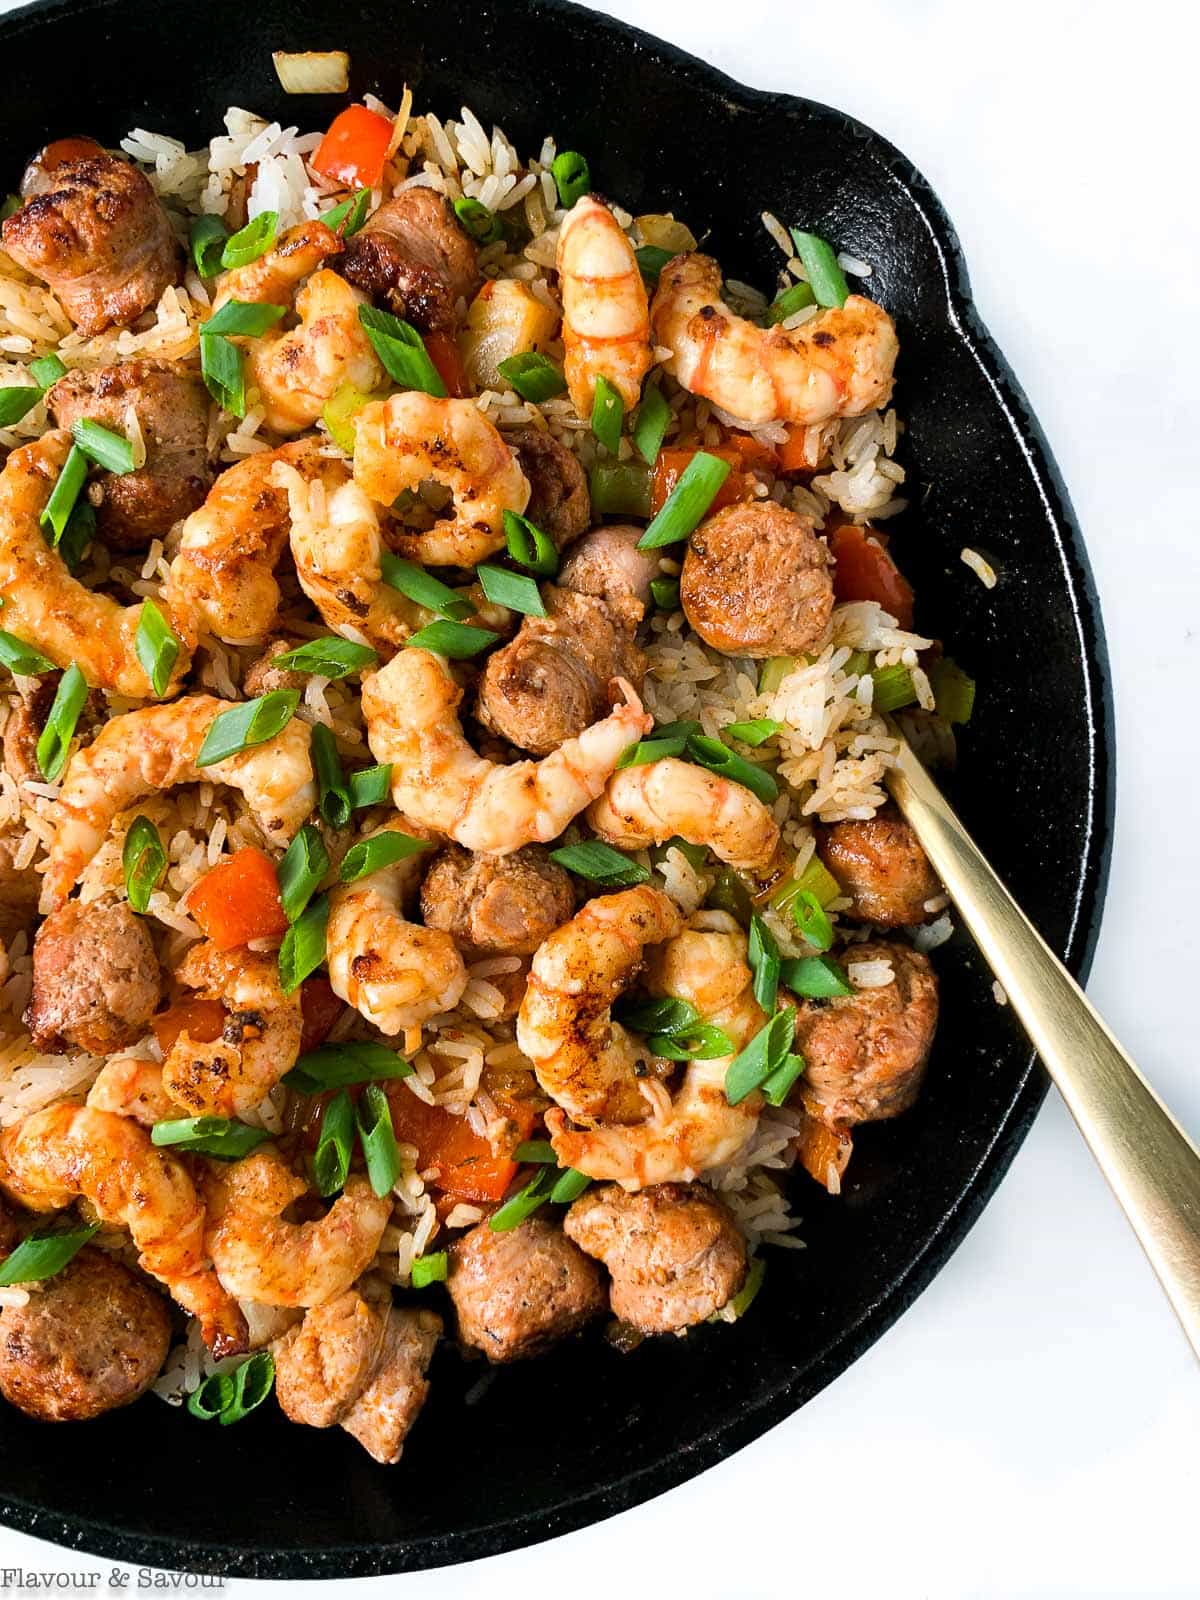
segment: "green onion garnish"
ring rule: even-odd
[[[420,335],[412,326],[387,312],[369,305],[361,305],[357,314],[372,346],[390,377],[405,389],[418,390],[439,398],[447,396],[446,387],[427,351]]]
[[[707,846],[691,844],[680,836],[674,835],[652,851],[657,860],[662,860],[669,851],[677,849],[697,872],[706,865],[708,855]]]
[[[591,1178],[574,1168],[567,1168],[562,1170],[550,1192],[550,1201],[555,1204],[570,1204],[587,1189],[591,1182]]]
[[[423,1289],[433,1283],[446,1281],[448,1276],[448,1252],[443,1250],[416,1257],[412,1262],[410,1279],[413,1289]]]
[[[748,947],[748,959],[754,975],[753,988],[754,997],[763,1011],[769,1014],[774,1012],[781,972],[781,956],[776,940],[763,919],[756,912],[751,918]]]
[[[620,394],[607,378],[599,376],[595,383],[591,424],[593,433],[597,439],[612,456],[618,456],[624,415],[624,403]]]
[[[433,847],[430,841],[414,838],[394,829],[386,829],[358,842],[348,850],[341,863],[339,874],[342,882],[351,883]]]
[[[180,644],[154,601],[147,599],[143,603],[135,638],[135,651],[156,695],[163,696],[167,691],[175,665],[180,653]]]
[[[203,215],[192,219],[189,235],[189,249],[197,271],[202,279],[214,278],[222,268],[221,255],[228,236],[221,220],[213,215]]]
[[[40,518],[41,525],[50,527],[53,532],[52,545],[56,547],[61,539],[87,475],[87,457],[77,444],[73,444]]]
[[[74,735],[80,713],[88,696],[88,685],[78,666],[72,663],[65,671],[59,683],[48,718],[36,746],[37,763],[46,781],[52,783],[56,781],[65,767],[70,743]]]
[[[826,951],[832,947],[834,936],[831,923],[820,901],[812,891],[802,889],[793,900],[791,907],[793,919],[798,930],[808,943],[820,951]]]
[[[734,1054],[734,1043],[725,1031],[711,1023],[699,1022],[687,1030],[669,1034],[651,1035],[646,1036],[646,1045],[654,1054],[676,1061],[720,1059]]]
[[[0,221],[6,220],[22,209],[25,203],[19,195],[9,193],[0,204]]]
[[[551,165],[551,172],[556,185],[560,203],[564,208],[571,208],[579,199],[590,191],[591,185],[590,173],[587,161],[579,152],[565,151],[557,155]]]
[[[730,463],[703,451],[698,451],[690,461],[659,512],[654,518],[639,542],[638,549],[659,548],[685,540],[701,521],[727,478],[731,469]]]
[[[314,770],[318,785],[318,810],[329,826],[338,829],[345,827],[349,820],[352,807],[350,792],[332,732],[326,725],[319,723],[312,725],[310,746]]]
[[[321,1118],[318,1141],[313,1158],[313,1175],[318,1194],[329,1197],[340,1192],[344,1187],[348,1174],[354,1139],[355,1125],[355,1113],[353,1104],[347,1091],[343,1088],[325,1105]]]
[[[302,1055],[281,1081],[298,1092],[311,1095],[329,1090],[382,1079],[401,1078],[411,1075],[414,1069],[404,1058],[386,1046],[374,1041],[356,1041],[323,1046]]]
[[[46,390],[67,374],[67,368],[58,356],[52,354],[32,360],[29,364],[28,370],[42,389]]]
[[[416,564],[385,552],[380,557],[381,570],[384,581],[417,604],[450,620],[459,621],[473,613],[475,608],[471,601],[460,595]]]
[[[556,1169],[546,1165],[525,1186],[496,1210],[489,1219],[489,1229],[500,1232],[510,1231],[520,1225],[549,1199],[558,1181]]]
[[[321,215],[319,219],[325,226],[338,233],[343,240],[350,238],[361,228],[365,220],[371,197],[370,190],[365,188],[359,190]]]
[[[757,689],[759,694],[772,694],[778,691],[782,683],[798,666],[797,658],[781,656],[770,658],[763,663],[759,671]]]
[[[823,908],[842,894],[841,886],[817,856],[813,855],[799,875],[785,880],[770,895],[771,904],[781,911],[787,910],[797,895],[803,891],[812,893]]]
[[[688,740],[686,736],[664,738],[660,737],[639,741],[623,751],[616,763],[616,770],[623,770],[630,767],[654,763],[665,758],[681,756],[687,748]]]
[[[915,703],[918,698],[908,666],[898,663],[891,666],[877,669],[872,673],[873,687],[872,708],[880,712],[891,712]]]
[[[779,1010],[734,1059],[726,1072],[725,1085],[726,1098],[731,1105],[739,1104],[785,1062],[793,1039],[795,1014],[789,1007]]]
[[[332,680],[337,680],[376,665],[379,659],[376,650],[354,641],[331,635],[319,638],[272,658],[272,667],[310,673]]]
[[[76,572],[96,533],[96,515],[94,509],[86,499],[77,501],[69,517],[62,536],[57,545],[58,553],[71,575]]]
[[[325,958],[326,948],[326,930],[329,913],[328,895],[322,894],[311,901],[301,916],[287,929],[280,947],[278,959],[281,988],[285,994],[290,994],[321,965]]]
[[[841,307],[849,294],[849,289],[832,247],[819,236],[792,228],[790,232],[817,304],[823,307]]]
[[[562,369],[539,352],[529,351],[516,354],[497,363],[497,371],[521,398],[534,403],[539,403],[565,392],[567,385]]]
[[[200,339],[201,370],[204,381],[210,393],[224,411],[233,416],[244,417],[246,408],[245,385],[242,352],[222,335],[202,335]]]
[[[787,319],[800,310],[817,302],[811,284],[804,282],[792,285],[781,293],[769,307],[767,313],[767,325],[775,325]]]
[[[267,303],[245,302],[233,299],[224,303],[209,320],[200,326],[200,332],[203,337],[213,337],[218,335],[259,337],[285,315],[286,307]]]
[[[651,580],[650,586],[652,598],[659,609],[670,611],[678,610],[680,603],[680,584],[678,579],[662,577]]]
[[[786,960],[782,963],[780,977],[784,986],[800,998],[823,999],[847,996],[855,993],[841,964],[829,954]]]
[[[289,923],[293,923],[300,917],[320,882],[329,870],[330,863],[327,851],[320,834],[315,827],[307,823],[302,826],[289,845],[278,867],[278,875],[280,902]]]
[[[22,420],[43,397],[43,390],[39,387],[31,385],[20,385],[0,388],[0,427],[9,427]]]
[[[89,459],[106,470],[118,475],[126,475],[134,470],[133,446],[125,436],[118,434],[89,418],[84,417],[77,420],[71,428],[75,442]]]
[[[167,868],[167,858],[158,829],[146,816],[138,814],[127,831],[122,850],[122,866],[128,901],[134,911],[143,915],[147,910],[150,898]]]
[[[751,1261],[742,1287],[729,1303],[735,1314],[735,1318],[739,1320],[745,1315],[759,1291],[765,1275],[766,1263],[764,1257],[758,1256]]]
[[[386,803],[390,800],[392,764],[378,764],[349,774],[349,793],[352,810],[357,810]]]
[[[643,393],[632,432],[634,446],[647,464],[653,467],[658,457],[672,415],[670,406],[658,386],[649,386]]]
[[[245,227],[230,236],[223,246],[221,257],[221,266],[226,269],[238,268],[252,263],[271,249],[276,240],[278,224],[278,213],[274,211],[264,211],[247,223]]]
[[[522,515],[506,510],[502,513],[507,552],[516,563],[539,576],[552,577],[557,574],[559,563],[558,550],[548,535]]]
[[[789,1053],[781,1064],[763,1080],[760,1086],[764,1097],[771,1105],[778,1107],[784,1104],[795,1082],[806,1069],[806,1062],[804,1056],[798,1053]]]
[[[209,1375],[188,1398],[188,1412],[200,1420],[209,1421],[216,1419],[221,1426],[237,1423],[261,1404],[271,1392],[275,1375],[274,1359],[269,1350],[263,1349],[250,1356],[231,1372]]]
[[[476,570],[476,575],[486,597],[489,601],[525,615],[543,617],[547,615],[537,584],[532,577],[489,564],[482,564]]]
[[[0,1265],[0,1287],[44,1281],[58,1274],[99,1229],[100,1223],[72,1229],[34,1234],[23,1240]]]
[[[182,1148],[192,1152],[224,1160],[238,1160],[272,1137],[267,1130],[234,1120],[211,1116],[175,1119],[157,1122],[150,1129],[151,1142],[157,1146]]]
[[[943,657],[928,670],[937,713],[950,723],[964,725],[969,722],[973,711],[976,687],[974,682],[950,657]]]
[[[771,719],[764,718],[731,723],[723,729],[724,733],[751,747],[759,747],[771,738],[783,731],[785,725],[781,722]]]
[[[364,1090],[357,1104],[357,1122],[369,1179],[374,1193],[382,1198],[391,1192],[401,1173],[402,1165],[394,1132],[389,1102],[385,1091],[375,1083],[369,1083]]]
[[[519,1163],[530,1164],[557,1164],[557,1158],[549,1140],[531,1140],[521,1142],[513,1152],[513,1160]]]
[[[195,761],[197,767],[210,766],[276,737],[290,721],[299,703],[300,690],[273,690],[253,700],[232,706],[230,710],[219,713],[210,725]]]
[[[500,636],[494,632],[455,621],[436,621],[415,633],[405,642],[405,647],[425,649],[452,659],[468,659],[498,642]]]
[[[674,996],[664,996],[647,999],[619,1000],[614,1010],[615,1016],[622,1025],[644,1035],[671,1035],[685,1033],[703,1021],[701,1014],[690,1002]]]
[[[708,907],[729,912],[743,927],[748,928],[753,911],[753,903],[749,891],[740,876],[730,868],[723,868],[719,872],[705,902]]]
[[[681,719],[666,723],[659,723],[654,730],[654,739],[665,739],[688,738],[701,732],[701,724],[693,719]]]
[[[7,631],[0,630],[0,662],[15,675],[31,677],[40,676],[55,669],[55,664],[38,651]]]
[[[621,888],[634,886],[649,881],[649,870],[620,851],[598,840],[588,840],[560,848],[550,852],[551,859],[578,876],[607,888]]]
[[[503,238],[503,230],[499,218],[479,200],[468,196],[462,196],[453,202],[454,211],[465,230],[482,245],[489,245]]]
[[[772,803],[779,795],[778,783],[771,773],[739,756],[717,739],[702,735],[694,735],[688,740],[687,751],[698,764],[748,789],[766,804]]]
[[[611,514],[648,518],[651,513],[651,477],[648,469],[641,462],[605,460],[596,463],[589,472],[589,491],[593,510],[597,515]]]
[[[635,249],[635,255],[641,274],[648,284],[656,287],[662,270],[673,257],[674,253],[664,248],[651,245],[645,245]]]

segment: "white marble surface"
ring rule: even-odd
[[[759,0],[610,0],[609,9],[763,87],[800,92],[849,110],[895,141],[929,177],[961,233],[979,306],[1022,381],[1056,451],[1088,540],[1106,618],[1116,688],[1118,801],[1113,875],[1091,995],[1189,1127],[1200,1130],[1192,1008],[1197,941],[1190,915],[1200,884],[1198,832],[1169,818],[1194,809],[1197,559],[1193,382],[1200,361],[1193,113],[1196,96],[1185,9],[1162,0],[1141,4],[867,0],[841,7]],[[548,1592],[584,1600],[648,1596],[954,1597],[1195,1595],[1200,1588],[1195,1541],[1200,1375],[1139,1252],[1058,1101],[1051,1099],[981,1222],[920,1302],[849,1372],[792,1420],[700,1479],[620,1518],[558,1541],[466,1568],[352,1585],[357,1597],[402,1591],[417,1600],[483,1593],[500,1600]],[[0,1567],[111,1569],[0,1531]],[[178,1492],[219,1496],[219,1485],[189,1483],[181,1455]]]

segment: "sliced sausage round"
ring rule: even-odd
[[[846,916],[882,927],[917,926],[936,913],[926,910],[926,903],[942,895],[942,888],[910,825],[889,805],[870,819],[842,821],[819,829],[817,848],[821,859],[853,902]]]
[[[507,433],[505,437],[530,485],[530,498],[525,514],[532,523],[548,535],[559,549],[584,533],[591,521],[591,502],[586,476],[576,455],[544,429],[528,427]]]
[[[101,1056],[129,1045],[144,1035],[161,996],[161,971],[148,929],[125,902],[92,901],[86,905],[77,899],[69,901],[44,920],[34,941],[32,996],[24,1018],[39,1050],[56,1051],[67,1045]]]
[[[458,1315],[459,1336],[464,1344],[482,1351],[492,1362],[506,1362],[538,1355],[558,1340],[580,1329],[603,1310],[607,1301],[599,1272],[586,1255],[554,1224],[534,1216],[510,1231],[496,1232],[484,1221],[451,1245],[448,1287]]]
[[[394,314],[425,332],[448,331],[454,327],[459,301],[471,298],[479,284],[478,247],[458,222],[447,200],[429,187],[408,188],[380,206],[360,230],[348,240],[339,268],[346,279]]]
[[[551,933],[574,914],[575,904],[571,876],[539,846],[528,846],[503,857],[475,853],[450,843],[438,854],[426,875],[421,888],[421,911],[425,925],[448,932],[459,945],[483,954],[531,955]]]

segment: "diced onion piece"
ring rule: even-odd
[[[349,83],[349,54],[344,51],[273,52],[273,63],[282,88],[289,94],[341,94],[347,91]]]
[[[645,214],[635,218],[635,224],[640,233],[643,244],[655,246],[670,251],[672,255],[695,251],[697,247],[697,240],[688,227],[669,214]]]
[[[478,390],[505,390],[509,385],[499,370],[499,363],[524,352],[535,352],[554,338],[558,330],[559,319],[556,313],[537,298],[527,286],[516,279],[488,280],[470,305],[460,346],[467,375]]]
[[[412,89],[406,83],[394,123],[386,154],[386,160],[391,160],[398,149],[406,131],[411,114],[413,99]]]

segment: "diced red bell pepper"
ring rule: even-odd
[[[651,514],[657,515],[693,458],[699,452],[694,448],[669,447],[661,450],[654,467],[651,495]],[[718,491],[709,508],[710,513],[748,498],[751,488],[751,478],[738,468],[743,459],[738,450],[730,446],[706,447],[704,452],[729,462],[733,468]]]
[[[151,1024],[161,1051],[164,1056],[171,1050],[178,1039],[185,1032],[196,1042],[212,1042],[220,1038],[225,1024],[225,1009],[220,1001],[196,997],[177,1002],[166,1010],[153,1016]]]
[[[446,388],[449,397],[458,398],[470,396],[471,388],[459,347],[451,335],[439,332],[424,334],[424,343],[431,360]]]
[[[280,900],[276,866],[263,852],[247,846],[205,874],[190,892],[187,899],[187,911],[198,922],[205,934],[219,949],[229,950],[263,938],[282,937],[288,925]]]
[[[816,471],[820,461],[819,444],[810,444],[810,440],[819,441],[819,432],[810,430],[806,425],[794,424],[789,426],[787,438],[778,450],[779,468],[783,473],[790,474]]]
[[[303,1028],[300,1043],[301,1054],[317,1049],[322,1044],[345,1008],[343,1001],[336,994],[327,980],[320,977],[311,977],[303,982],[300,993]]]
[[[912,630],[914,591],[870,526],[843,524],[833,529],[828,536],[829,549],[837,561],[832,581],[837,602],[876,601],[895,619],[901,629]]]
[[[507,1157],[494,1155],[488,1141],[475,1133],[466,1118],[420,1101],[401,1081],[387,1084],[396,1140],[417,1147],[419,1171],[435,1173],[428,1181],[446,1193],[467,1201],[494,1202],[502,1198],[517,1171],[517,1164]],[[537,1115],[527,1106],[516,1104],[502,1109],[518,1123],[524,1137],[531,1130]]]
[[[337,115],[324,136],[311,163],[313,169],[324,177],[352,188],[376,188],[381,180],[393,129],[392,121],[360,104],[352,104]]]

